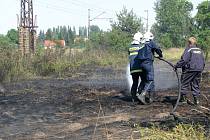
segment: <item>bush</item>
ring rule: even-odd
[[[100,66],[105,67],[118,67],[127,64],[127,54],[122,52],[115,52],[108,50],[104,49],[100,48],[79,49],[59,48],[52,50],[44,50],[40,48],[37,51],[35,55],[22,57],[19,54],[17,49],[12,48],[2,49],[0,53],[0,81],[16,81],[28,78],[32,78],[35,76],[54,76],[59,77],[72,76],[85,66],[89,68]]]
[[[0,82],[3,81],[15,81],[21,79],[23,79],[27,77],[31,76],[31,75],[27,67],[26,62],[27,62],[26,60],[21,58],[16,49],[7,47],[7,50],[6,47],[5,47],[0,49]]]
[[[172,42],[171,37],[170,38],[169,34],[164,34],[159,37],[159,42],[160,46],[166,48],[170,48],[175,47]]]

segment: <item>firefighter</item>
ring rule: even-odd
[[[141,75],[141,82],[138,89],[137,98],[144,104],[152,103],[153,102],[154,86],[154,66],[153,68],[154,54],[156,53],[160,56],[158,57],[163,57],[161,49],[158,47],[157,46],[153,40],[154,37],[152,33],[148,32],[147,31],[144,35],[144,39],[142,47],[139,49],[138,54],[138,58],[140,61],[140,67],[142,71],[140,77]],[[146,100],[147,99],[149,100]]]
[[[138,52],[141,48],[142,46],[141,42],[143,38],[143,34],[139,32],[136,32],[134,36],[128,51],[129,55],[130,67],[130,75],[131,73],[133,83],[131,87],[131,92],[132,100],[133,102],[138,101],[138,99],[136,95],[139,81],[139,78],[141,74],[142,70],[140,66],[141,66],[141,61],[142,60],[138,59]]]
[[[200,84],[201,74],[204,69],[205,65],[205,61],[203,51],[197,46],[197,42],[195,37],[190,37],[188,40],[188,44],[184,51],[184,52],[181,57],[181,60],[176,63],[175,68],[175,69],[180,68],[182,68],[181,83],[181,97],[180,102],[187,102],[186,93],[190,84],[191,87],[192,94],[193,96],[195,106],[196,105],[199,103],[197,99],[197,97],[200,93]]]

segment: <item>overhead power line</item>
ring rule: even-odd
[[[84,12],[84,13],[80,11],[81,12],[76,12],[75,10],[75,12],[69,8],[61,6],[56,5],[42,1],[40,1],[38,0],[36,4],[35,2],[35,5],[39,6],[53,10],[61,12],[63,12],[73,15],[77,14],[78,15],[86,16],[86,12]]]
[[[90,12],[92,10],[88,9],[88,32],[87,37],[90,38],[90,22],[97,19],[109,19],[109,20],[113,18],[101,18],[99,17],[107,12],[104,11],[101,13],[92,18],[91,19]]]
[[[94,4],[82,1],[78,0],[59,0],[61,1],[69,3],[73,3],[77,5],[81,5],[79,6],[84,7],[90,8],[91,6],[91,10],[102,11],[111,12],[109,13],[114,13],[116,12],[112,9],[111,9],[100,7],[96,4]]]

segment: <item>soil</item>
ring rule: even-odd
[[[136,103],[132,103],[128,89],[125,74],[125,68],[121,69],[94,67],[90,68],[86,67],[78,73],[76,73],[75,77],[59,79],[57,78],[41,78],[37,79],[5,84],[5,88],[8,89],[6,94],[0,96],[0,140],[35,140],[39,139],[54,140],[69,140],[110,139],[116,140],[127,139],[140,139],[139,131],[135,126],[150,127],[154,125],[158,126],[163,129],[169,128],[173,128],[176,124],[181,123],[194,124],[198,123],[204,126],[206,130],[206,134],[209,135],[210,125],[210,112],[188,104],[178,106],[175,116],[170,115],[174,103],[170,98],[170,100],[166,97],[172,97],[177,95],[177,89],[175,88],[159,90],[157,92],[158,100],[150,105],[143,105]],[[202,83],[202,92],[210,101],[210,86],[209,77],[205,76]],[[161,65],[161,68],[164,68],[164,64],[158,64],[156,68]],[[168,70],[165,69],[162,71],[166,72]],[[169,79],[165,76],[165,80]]]

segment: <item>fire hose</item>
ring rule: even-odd
[[[177,69],[175,69],[174,65],[170,62],[160,57],[156,57],[156,56],[154,57],[166,63],[171,66],[176,74],[178,85],[178,97],[175,105],[174,105],[172,110],[171,113],[173,115],[177,108],[178,107],[181,95],[181,83],[178,73]]]

